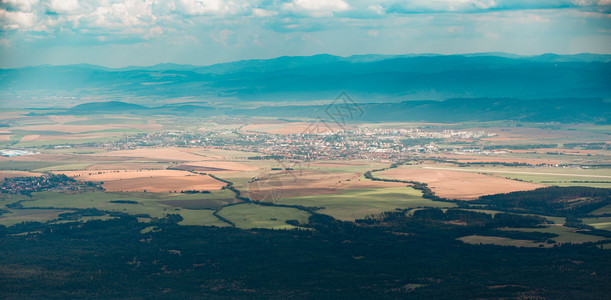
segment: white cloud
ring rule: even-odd
[[[34,27],[36,22],[36,15],[33,13],[17,11],[8,11],[0,8],[0,24],[2,24],[2,29],[7,30],[15,30],[17,29],[22,30],[29,29]]]
[[[152,4],[152,0],[128,0],[120,3],[115,3],[108,7],[99,7],[90,15],[93,19],[93,24],[98,27],[107,28],[122,28],[129,29],[130,27],[151,25],[154,22],[156,18],[152,13],[151,8]]]
[[[240,4],[233,1],[215,0],[179,0],[177,7],[185,14],[190,15],[204,15],[233,14],[239,12],[246,4]]]
[[[1,0],[0,2],[12,8],[22,11],[31,11],[33,7],[37,4],[38,4],[39,0]]]
[[[278,14],[276,13],[278,12],[263,9],[259,8],[254,8],[252,11],[254,16],[261,17],[270,17]]]
[[[293,0],[292,2],[283,4],[282,7],[284,10],[289,11],[296,13],[303,13],[308,14],[315,17],[332,16],[334,12],[340,12],[350,10],[350,5],[343,0]]]
[[[79,5],[77,0],[50,0],[48,4],[49,10],[53,12],[60,13],[67,13],[76,11],[79,9]]]

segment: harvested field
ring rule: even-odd
[[[156,160],[167,161],[201,161],[207,159],[207,157],[190,153],[188,151],[178,148],[165,148],[161,149],[146,149],[124,150],[114,151],[102,153],[89,154],[92,156],[121,157],[139,158]]]
[[[185,190],[196,190],[200,191],[205,190],[219,190],[226,184],[205,175],[194,175],[192,176],[167,177],[165,176],[127,179],[121,180],[105,181],[103,185],[106,190],[113,192],[119,191],[128,192],[149,192],[160,193],[179,192]]]
[[[164,193],[187,190],[218,190],[226,184],[206,175],[197,175],[187,171],[177,170],[104,170],[102,171],[60,171],[54,173],[61,173],[74,178],[78,180],[104,182],[103,187],[108,191],[141,192],[145,191],[149,192]]]
[[[0,171],[0,182],[4,181],[5,178],[22,177],[31,177],[43,175],[40,173],[31,172],[25,171]]]
[[[258,168],[253,166],[247,165],[243,163],[230,161],[200,161],[177,166],[176,168],[189,170],[200,171],[207,171],[212,173],[217,172],[233,172],[238,171],[238,172],[259,170]]]
[[[9,141],[11,137],[11,135],[1,134],[0,137],[0,141]]]
[[[161,170],[165,170],[170,163],[151,163],[127,162],[115,163],[111,162],[109,163],[103,163],[93,164],[86,167],[85,170],[91,171],[108,170],[157,170],[157,169]]]
[[[451,199],[468,200],[473,200],[485,195],[521,191],[532,190],[537,188],[544,187],[544,185],[529,183],[511,180],[499,177],[467,172],[462,172],[458,171],[401,167],[376,173],[383,178],[397,179],[401,180],[422,182],[427,183],[432,190],[440,197]]]
[[[407,185],[403,183],[386,182],[366,180],[361,178],[362,173],[356,172],[326,172],[310,170],[302,171],[282,171],[269,174],[265,177],[261,177],[258,181],[251,182],[245,188],[245,192],[247,192],[253,200],[259,201],[266,197],[271,193],[280,193],[280,197],[295,197],[316,195],[333,194],[348,190],[361,189],[391,187],[403,187]]]
[[[56,173],[61,173],[79,180],[88,181],[108,181],[130,179],[141,178],[164,177],[174,177],[195,176],[199,176],[187,171],[177,170],[100,170],[96,171],[71,171],[53,172]]]

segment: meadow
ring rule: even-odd
[[[276,201],[278,204],[289,205],[298,205],[308,207],[315,207],[322,208],[316,212],[330,215],[339,220],[352,221],[370,216],[379,214],[386,211],[393,211],[397,209],[406,209],[424,207],[433,207],[444,208],[457,206],[453,203],[439,202],[422,198],[422,193],[410,187],[389,187],[387,188],[378,188],[347,190],[336,194],[329,194],[295,197],[282,198]]]

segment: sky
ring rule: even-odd
[[[611,0],[440,0],[406,1],[292,0],[281,1],[203,0],[0,0],[0,69],[45,64],[57,65],[87,63],[110,67],[141,66],[168,63],[203,65],[247,59],[262,59],[283,56],[311,55],[324,53],[342,56],[365,54],[407,54],[426,53],[453,54],[491,52],[502,52],[525,55],[549,53],[567,54],[586,53],[611,53]]]

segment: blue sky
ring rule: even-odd
[[[149,65],[167,62],[202,65],[245,59],[330,53],[335,55],[435,53],[446,54],[488,52],[504,52],[529,55],[553,52],[563,54],[584,53],[611,53],[611,0],[449,0],[403,1],[295,0],[282,1],[163,0],[0,0],[0,68],[31,65],[88,63],[114,67],[133,65]]]

